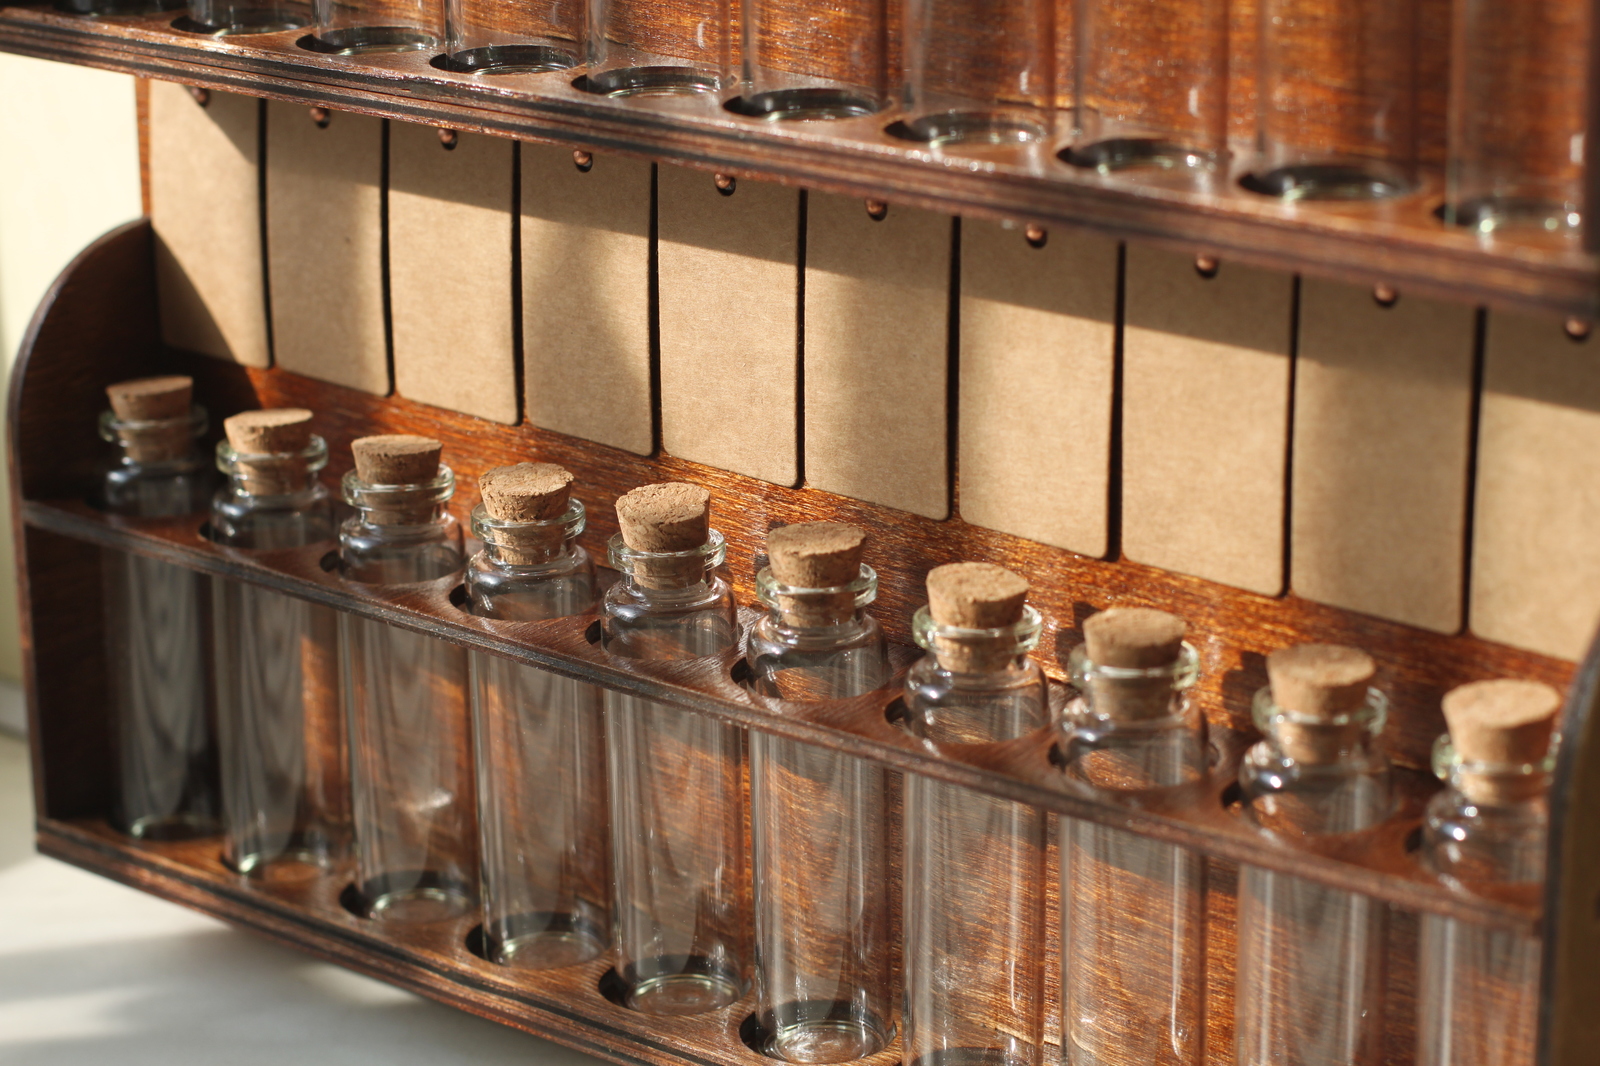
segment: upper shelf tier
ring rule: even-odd
[[[625,101],[593,96],[571,86],[577,71],[486,77],[439,71],[424,53],[364,57],[358,61],[313,53],[298,45],[303,30],[241,38],[215,38],[174,29],[176,13],[128,18],[87,18],[62,14],[44,6],[0,6],[0,50],[199,86],[428,124],[613,152],[969,216],[1090,227],[1116,235],[1274,268],[1503,307],[1537,309],[1590,318],[1600,311],[1600,280],[1595,258],[1563,243],[1485,243],[1467,233],[1447,231],[1435,217],[1438,187],[1384,204],[1283,204],[1238,188],[1238,172],[1219,180],[1216,193],[1181,191],[1075,170],[1055,160],[1051,151],[995,163],[942,155],[884,133],[894,114],[816,124],[787,124],[736,117],[708,102],[696,109],[658,99]]]

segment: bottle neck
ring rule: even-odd
[[[756,578],[758,599],[769,609],[769,624],[814,639],[827,639],[830,630],[838,630],[841,637],[855,635],[866,623],[864,608],[875,600],[877,592],[877,576],[870,566],[862,563],[857,579],[847,585],[825,588],[805,588],[782,585],[775,579],[769,567],[761,569]]]
[[[712,528],[705,544],[680,552],[642,552],[628,547],[619,532],[608,543],[608,556],[612,566],[621,574],[625,583],[642,600],[660,597],[670,601],[694,598],[713,580],[713,571],[725,562],[726,548],[723,536]]]
[[[1199,679],[1198,653],[1190,644],[1182,643],[1178,656],[1173,662],[1153,667],[1120,667],[1098,664],[1089,659],[1086,646],[1080,645],[1069,656],[1069,665],[1073,684],[1082,696],[1089,715],[1113,726],[1151,726],[1169,722],[1184,729],[1193,726],[1185,693]]]
[[[1373,754],[1373,744],[1383,729],[1387,712],[1387,700],[1377,689],[1369,689],[1364,703],[1354,711],[1326,718],[1308,716],[1280,707],[1273,701],[1270,688],[1262,688],[1256,695],[1253,708],[1253,718],[1257,727],[1284,757],[1304,766],[1334,766],[1367,762]]]
[[[120,447],[122,462],[146,465],[174,463],[189,459],[193,456],[196,440],[207,432],[208,416],[204,407],[193,403],[188,414],[177,418],[158,420],[121,420],[111,411],[102,412],[99,422],[100,437]]]
[[[483,542],[485,555],[489,563],[501,570],[533,570],[545,568],[561,568],[576,557],[576,541],[586,527],[586,510],[580,501],[572,498],[565,513],[557,519],[524,521],[502,520],[491,517],[482,503],[472,511],[471,526],[474,535]]]
[[[328,463],[328,450],[325,442],[320,436],[313,436],[306,449],[300,452],[259,455],[239,453],[226,441],[219,442],[216,451],[217,468],[229,477],[231,490],[241,495],[256,497],[283,497],[309,492],[317,486],[319,473]]]
[[[1550,787],[1558,749],[1559,735],[1552,738],[1551,747],[1545,758],[1536,763],[1524,764],[1473,762],[1466,761],[1457,753],[1447,734],[1436,740],[1433,756],[1433,767],[1436,774],[1475,805],[1483,807],[1508,808],[1535,802],[1546,796]]]
[[[933,619],[930,609],[925,605],[914,614],[912,626],[914,641],[932,655],[941,670],[960,675],[1009,677],[1026,668],[1028,656],[1037,646],[1042,629],[1042,617],[1032,606],[1024,606],[1022,619],[1013,625],[989,629],[975,629],[941,625]]]
[[[429,481],[410,485],[373,485],[361,480],[353,469],[345,475],[342,485],[345,500],[358,511],[361,523],[375,531],[416,527],[439,523],[446,518],[446,505],[453,494],[454,476],[449,467],[440,464],[436,477]]]

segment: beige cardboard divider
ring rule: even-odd
[[[578,168],[572,150],[523,142],[521,152],[521,236],[523,356],[526,418],[534,425],[643,455],[653,450],[649,306],[651,163],[614,156],[594,155],[588,171]]]
[[[1212,278],[1201,276],[1194,257],[1129,243],[1126,253],[1122,458],[1122,549],[1128,559],[1266,594],[1276,594],[1283,589],[1283,537],[1291,372],[1292,276],[1222,262]]]
[[[1118,250],[1115,240],[1068,230],[1049,231],[1042,247],[1031,246],[1022,230],[970,219],[962,222],[958,442],[958,504],[965,521],[1091,556],[1106,554],[1113,387]]]
[[[389,274],[395,390],[406,398],[509,425],[518,421],[513,264],[515,143],[506,139],[457,132],[453,147],[446,147],[436,127],[391,123],[389,147]]]
[[[794,485],[799,478],[798,411],[799,191],[740,179],[728,196],[708,173],[663,165],[658,170],[658,198],[661,414],[663,447],[669,454],[782,485]]]
[[[382,239],[383,120],[342,112],[332,112],[325,127],[317,125],[307,107],[271,101],[267,105],[267,238],[274,353],[279,368],[378,395],[389,393],[388,343],[385,329]]]
[[[1295,399],[1291,518],[1290,588],[1309,599],[1440,632],[1455,632],[1461,625],[1474,356],[1475,309],[1405,295],[1386,308],[1375,301],[1371,287],[1357,287],[1307,278],[1301,282]]]
[[[185,86],[158,80],[149,84],[149,185],[161,323],[164,342],[174,347],[256,367],[270,365],[261,227],[260,100],[212,91],[203,106]]]
[[[861,200],[813,192],[808,199],[804,358],[805,476],[812,487],[942,520],[949,515],[948,408],[950,278],[953,220],[946,216],[891,204],[881,221],[870,216]]]
[[[1488,313],[1478,446],[1468,626],[1480,637],[1570,660],[1581,658],[1600,620],[1600,383],[1600,338],[1570,339],[1558,317],[1524,316],[1492,311]]]

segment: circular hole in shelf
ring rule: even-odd
[[[1067,758],[1063,746],[1058,740],[1051,743],[1047,753],[1047,758],[1050,764],[1058,769],[1065,770],[1067,765]]]
[[[490,962],[487,952],[487,942],[483,925],[480,923],[473,926],[466,935],[463,941],[464,946],[469,953],[478,958]]]
[[[449,601],[453,607],[465,613],[471,613],[470,605],[466,588],[463,582],[453,587],[449,594]]]
[[[597,989],[606,1000],[620,1007],[628,1008],[627,995],[627,987],[614,967],[609,967],[600,977],[597,983]]]
[[[324,572],[331,573],[336,572],[339,567],[339,554],[337,550],[330,550],[323,555],[319,561],[319,565]]]
[[[566,70],[577,65],[577,57],[567,50],[541,45],[497,45],[464,50],[451,55],[441,54],[432,57],[429,62],[433,68],[452,73],[495,75],[545,73]]]
[[[737,685],[748,687],[752,679],[753,675],[747,659],[741,657],[731,665],[729,673],[730,679]]]
[[[1415,854],[1420,851],[1423,841],[1423,828],[1419,825],[1411,830],[1406,836],[1403,843],[1404,850],[1408,854]]]
[[[339,902],[346,910],[357,918],[366,919],[370,917],[365,902],[359,889],[353,881],[343,889],[339,896]]]
[[[1233,781],[1223,788],[1219,796],[1220,805],[1226,811],[1235,812],[1243,806],[1243,792],[1239,782]]]
[[[197,534],[199,538],[205,541],[212,542],[216,540],[211,522],[207,520],[200,525],[197,530]]]
[[[884,709],[884,717],[889,724],[904,729],[908,727],[906,706],[903,697],[896,697],[887,704]]]
[[[584,638],[589,644],[598,646],[601,642],[602,638],[602,629],[600,621],[596,620],[587,627],[584,632]]]
[[[745,994],[749,985],[738,972],[707,956],[675,954],[662,956],[627,967],[627,977],[611,967],[598,979],[597,988],[608,1001],[641,1014],[678,1016],[703,1013],[729,1006]]]
[[[893,1040],[894,1030],[874,1015],[864,1013],[851,1001],[813,1000],[781,1004],[775,1012],[751,1013],[739,1024],[740,1041],[760,1055],[780,1061],[809,1061],[836,1063],[855,1061],[876,1053]],[[779,1032],[788,1034],[780,1047]]]

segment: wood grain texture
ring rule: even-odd
[[[1483,637],[1569,659],[1580,656],[1600,618],[1600,548],[1593,533],[1600,522],[1600,371],[1595,362],[1595,338],[1575,343],[1554,318],[1491,313],[1486,324],[1484,377],[1478,441],[1469,627]]]
[[[280,367],[382,396],[391,390],[383,263],[384,123],[371,117],[339,112],[321,128],[304,107],[272,102],[267,107],[266,199],[268,263],[275,359]]]
[[[523,142],[519,147],[521,163],[521,219],[522,335],[526,418],[534,425],[643,455],[653,450],[649,281],[651,265],[652,166],[633,159],[608,155],[593,156],[590,171],[579,171],[569,150]]]
[[[251,97],[220,93],[210,94],[204,107],[183,86],[157,81],[149,88],[149,208],[156,240],[157,283],[160,296],[163,339],[170,345],[253,366],[267,366],[271,360],[266,317],[264,262],[262,247],[261,161],[260,145],[262,102]]]
[[[451,150],[446,148],[433,127],[396,123],[389,126],[388,265],[395,391],[418,401],[510,425],[518,420],[513,265],[515,144],[471,134],[458,134]]]
[[[1298,359],[1295,373],[1290,584],[1300,596],[1442,632],[1456,632],[1461,626],[1474,377],[1475,313],[1471,308],[1403,296],[1389,308],[1376,303],[1370,290],[1307,279],[1300,287]]]
[[[1118,249],[1112,241],[1071,231],[1050,233],[1043,248],[1032,247],[1021,230],[973,220],[962,224],[959,335],[958,508],[964,520],[1093,557],[1107,553]]]
[[[1130,243],[1126,251],[1122,463],[1122,551],[1130,559],[1270,595],[1283,589],[1283,531],[1289,416],[1292,279],[1224,263],[1214,278],[1201,277],[1190,258]]]
[[[800,193],[780,186],[744,181],[725,196],[705,173],[662,165],[658,170],[661,423],[663,448],[672,455],[779,484],[794,485],[799,477],[799,380]]]
[[[806,481],[813,487],[937,519],[949,514],[947,403],[951,242],[952,219],[892,204],[881,221],[870,217],[861,201],[815,193],[808,198],[804,336],[806,373],[804,403]]]

